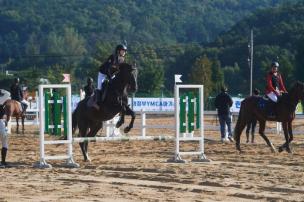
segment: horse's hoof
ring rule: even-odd
[[[282,151],[284,151],[283,147],[280,146],[278,149],[278,150],[281,154]]]
[[[84,162],[86,162],[91,163],[91,159],[90,158],[86,158],[85,160],[84,158]]]
[[[124,133],[128,133],[129,132],[131,128],[129,127],[125,127],[124,129]]]
[[[121,122],[117,122],[115,127],[118,128],[124,123]]]
[[[292,153],[292,150],[288,147],[287,146],[286,150],[288,153]]]
[[[240,154],[243,154],[244,153],[243,150],[238,150],[239,155]]]
[[[236,148],[236,149],[239,153],[240,154],[244,152],[240,149],[240,148]]]

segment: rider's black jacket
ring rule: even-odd
[[[117,59],[115,59],[115,55],[113,54],[111,55],[110,55],[108,59],[100,66],[99,72],[106,75],[110,78],[111,76],[111,72],[110,72],[112,65],[117,63]]]
[[[230,113],[230,107],[231,107],[233,103],[232,99],[229,94],[225,92],[220,92],[222,93],[218,94],[215,100],[215,106],[218,110],[218,115],[229,115]]]
[[[21,88],[18,84],[14,84],[10,87],[11,99],[21,102],[23,99],[23,93]]]

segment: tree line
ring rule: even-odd
[[[4,76],[6,70],[20,77],[22,81],[32,89],[36,88],[41,78],[45,78],[54,84],[62,81],[61,73],[71,73],[73,89],[78,91],[84,84],[87,76],[97,77],[98,66],[112,53],[115,46],[119,43],[127,41],[129,47],[127,61],[138,66],[139,70],[138,80],[139,86],[138,96],[160,96],[161,92],[168,96],[172,96],[174,74],[182,74],[185,83],[197,83],[205,85],[205,97],[214,96],[218,91],[221,85],[227,84],[232,94],[249,95],[248,40],[250,29],[254,30],[254,87],[264,90],[264,78],[269,66],[270,62],[278,57],[282,72],[288,86],[295,80],[303,80],[302,57],[304,50],[304,44],[302,36],[304,26],[303,21],[303,3],[289,0],[250,0],[246,1],[228,0],[206,1],[186,0],[174,1],[166,0],[162,1],[144,0],[89,1],[79,0],[66,1],[62,0],[47,1],[39,0],[0,0],[0,87],[8,87],[13,77]]]

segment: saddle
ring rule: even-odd
[[[26,109],[27,109],[27,105],[22,103],[23,102],[16,101],[18,104],[18,106],[20,113],[25,113]]]
[[[87,102],[87,107],[92,107],[96,108],[100,106],[97,105],[97,96],[95,92],[94,91],[93,95],[89,96],[91,97],[85,98],[88,99]]]
[[[279,104],[274,102],[265,95],[264,96],[260,96],[256,98],[258,99],[257,104],[258,108],[265,113],[268,118],[275,118],[276,116],[276,105]]]
[[[97,109],[99,109],[100,105],[104,102],[107,92],[107,87],[105,86],[103,86],[103,90],[99,91],[101,90],[95,89],[95,90],[93,94],[92,96],[91,94],[91,96],[86,99],[88,99],[87,103],[87,107],[93,107]]]

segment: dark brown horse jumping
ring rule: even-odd
[[[3,107],[2,105],[6,118],[6,127],[12,116],[16,118],[17,127],[16,131],[18,135],[19,133],[19,120],[21,117],[22,129],[22,133],[24,133],[24,125],[25,115],[25,111],[23,111],[20,103],[14,100],[11,99],[7,100],[3,103]]]
[[[120,119],[117,123],[116,127],[119,128],[124,122],[124,115],[131,115],[131,122],[124,130],[125,133],[129,132],[133,125],[135,117],[135,112],[132,111],[128,104],[128,97],[127,99],[128,92],[135,92],[137,89],[137,83],[136,79],[137,75],[137,69],[131,65],[125,63],[119,64],[119,71],[115,74],[115,78],[108,84],[107,93],[105,98],[99,109],[93,108],[95,107],[88,106],[88,100],[91,98],[87,98],[79,102],[79,103],[72,115],[72,122],[73,134],[78,126],[79,130],[79,137],[94,137],[97,133],[102,127],[102,122],[108,120],[112,119],[116,114],[120,113]],[[90,160],[88,154],[88,141],[79,143],[84,157],[84,161]]]
[[[266,142],[273,152],[276,152],[276,149],[267,137],[264,132],[265,131],[266,121],[273,121],[282,122],[282,125],[285,137],[285,143],[279,147],[279,152],[282,152],[285,148],[287,152],[291,153],[290,144],[293,139],[292,126],[292,121],[294,120],[296,107],[299,101],[300,100],[304,101],[304,84],[301,82],[296,82],[296,83],[289,92],[289,93],[281,97],[279,102],[275,105],[275,112],[276,118],[271,118],[267,117],[266,107],[261,107],[262,102],[264,102],[262,97],[253,96],[249,97],[242,101],[239,116],[235,128],[234,133],[234,137],[236,141],[236,149],[241,152],[240,143],[240,137],[243,130],[247,123],[252,120],[257,119],[259,123],[259,133]]]

